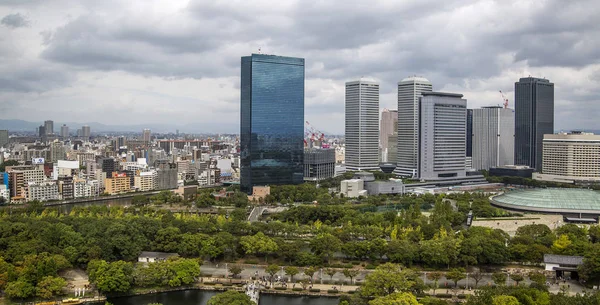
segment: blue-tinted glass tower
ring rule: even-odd
[[[304,59],[260,54],[253,54],[241,58],[241,131],[240,135],[241,181],[241,191],[251,194],[253,185],[299,184],[303,182],[304,126],[304,86],[305,76]]]

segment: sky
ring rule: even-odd
[[[510,108],[514,106],[514,82],[523,76],[545,77],[555,84],[555,130],[600,129],[600,2],[596,0],[565,1],[561,0],[375,0],[365,1],[343,0],[101,0],[0,0],[0,119],[21,119],[30,121],[95,122],[120,125],[154,123],[205,127],[207,132],[239,132],[240,58],[257,52],[306,58],[305,117],[316,128],[329,133],[344,134],[344,83],[364,77],[374,78],[381,83],[380,108],[397,109],[397,82],[412,75],[428,77],[436,91],[463,93],[470,108],[502,104],[501,90],[508,96]]]

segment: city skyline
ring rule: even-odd
[[[600,129],[594,121],[600,111],[599,94],[596,84],[599,77],[598,55],[592,51],[598,43],[598,27],[593,21],[598,3],[564,3],[556,1],[537,3],[471,1],[467,3],[447,1],[432,5],[418,1],[397,3],[382,1],[366,6],[349,7],[333,2],[303,6],[293,1],[268,6],[264,3],[241,4],[194,1],[113,1],[109,4],[58,0],[51,3],[36,1],[16,2],[0,5],[0,34],[9,42],[0,48],[0,55],[7,60],[0,70],[11,77],[0,78],[0,119],[24,119],[30,121],[43,121],[50,118],[57,122],[71,121],[74,116],[79,121],[99,121],[106,124],[128,123],[141,124],[145,122],[193,124],[200,118],[203,124],[216,127],[218,133],[238,131],[239,102],[238,57],[260,50],[264,53],[306,57],[306,118],[322,130],[336,134],[343,134],[344,82],[366,75],[381,82],[380,108],[396,109],[396,83],[407,76],[418,75],[428,78],[440,90],[464,94],[473,108],[502,104],[497,90],[505,92],[513,108],[513,82],[529,75],[551,79],[556,83],[556,130]],[[231,125],[224,121],[222,117],[231,117]],[[370,24],[367,28],[352,24]]]

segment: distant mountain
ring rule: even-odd
[[[239,125],[225,122],[221,123],[217,125],[204,123],[192,124],[163,124],[157,123],[126,125],[109,125],[97,122],[87,122],[83,123],[73,122],[66,122],[54,121],[54,133],[60,133],[60,127],[64,124],[70,127],[70,132],[73,133],[84,125],[90,126],[92,133],[101,132],[140,132],[144,129],[149,128],[152,132],[163,133],[174,132],[178,130],[183,133],[239,133]],[[26,131],[33,132],[44,122],[32,122],[21,120],[8,120],[0,119],[0,129],[6,129],[10,131]]]

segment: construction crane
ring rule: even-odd
[[[508,100],[501,90],[499,91],[501,95],[503,100],[503,104],[505,109],[508,108]]]
[[[325,137],[324,133],[323,133],[317,129],[307,121],[306,120],[305,141],[304,139],[305,145],[309,145],[308,141],[310,141],[311,146],[313,145],[315,141],[318,141],[322,143],[324,141]]]

